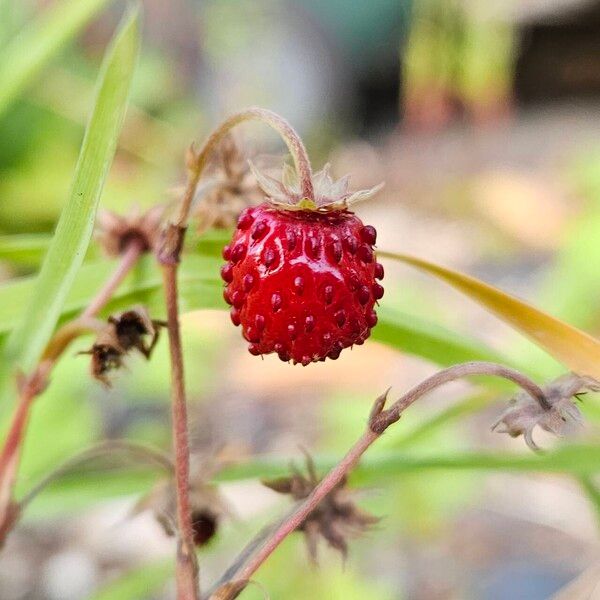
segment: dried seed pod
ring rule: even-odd
[[[127,352],[134,348],[141,352],[146,358],[150,358],[151,353],[158,341],[160,328],[166,326],[166,322],[151,319],[146,307],[137,307],[109,317],[107,322],[113,325],[116,336],[121,347]],[[148,342],[145,340],[149,338]]]
[[[164,205],[157,205],[142,214],[136,207],[127,215],[119,215],[111,211],[105,210],[98,213],[97,221],[96,238],[106,254],[110,256],[119,256],[130,241],[138,239],[145,251],[151,251],[156,248],[160,238],[164,213],[166,208]]]
[[[520,393],[512,399],[509,407],[491,429],[501,433],[506,433],[513,437],[523,436],[528,446],[534,450],[540,450],[533,438],[533,431],[537,425],[544,430],[559,436],[564,436],[574,426],[582,425],[582,416],[573,399],[588,391],[600,391],[600,383],[590,377],[583,377],[573,373],[569,373],[551,382],[543,388],[545,398],[548,404],[548,408],[543,407],[524,391]]]
[[[111,385],[108,375],[112,371],[122,368],[125,356],[133,349],[137,350],[148,360],[158,340],[160,326],[165,326],[164,322],[151,319],[145,307],[135,307],[137,308],[108,317],[106,325],[98,334],[91,348],[79,354],[91,354],[91,372],[93,377],[107,386]]]
[[[192,528],[193,540],[196,546],[200,547],[205,545],[216,535],[222,519],[229,512],[224,501],[219,492],[217,487],[207,481],[214,473],[215,467],[211,462],[201,461],[196,467],[190,481],[189,495],[192,513]],[[139,501],[134,509],[133,514],[138,514],[146,510],[151,510],[167,535],[175,536],[177,532],[176,517],[176,502],[174,482],[170,479],[158,482],[150,492]]]
[[[297,530],[304,532],[310,558],[313,562],[317,562],[317,551],[318,541],[320,537],[324,538],[331,547],[337,550],[346,558],[348,551],[348,539],[365,533],[369,528],[378,523],[380,519],[360,509],[354,502],[352,498],[352,493],[346,486],[345,477],[321,502],[308,516],[304,522]],[[312,459],[307,455],[307,477],[292,466],[292,475],[262,482],[268,487],[277,493],[288,494],[296,501],[303,500],[310,495],[319,482]]]

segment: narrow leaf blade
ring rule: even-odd
[[[600,379],[600,342],[588,334],[498,289],[475,278],[413,256],[391,252],[379,251],[378,255],[396,260],[412,266],[444,281],[482,305],[533,341],[560,362],[579,374],[591,376]]]
[[[8,358],[19,362],[21,368],[29,370],[35,363],[51,335],[78,270],[81,265],[91,237],[96,210],[106,177],[114,155],[117,139],[123,120],[139,46],[138,23],[138,14],[136,10],[126,16],[105,57],[100,74],[95,106],[86,130],[69,197],[60,217],[55,234],[42,266],[21,325],[13,333],[7,346]]]

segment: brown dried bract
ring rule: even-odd
[[[250,168],[248,161],[248,154],[239,138],[230,134],[224,138],[215,154],[211,164],[211,173],[214,179],[213,184],[205,194],[195,213],[198,220],[198,226],[200,233],[212,227],[223,229],[228,229],[234,227],[242,210],[248,206],[257,204],[265,198]]]
[[[348,552],[348,539],[363,534],[374,525],[378,523],[380,519],[362,510],[354,503],[351,492],[346,486],[345,477],[321,502],[308,516],[298,530],[304,532],[311,560],[316,563],[317,559],[317,550],[319,537],[323,537],[331,547],[339,551],[345,560]],[[311,457],[307,455],[307,477],[293,467],[291,476],[266,481],[262,481],[264,485],[281,494],[289,494],[294,500],[298,501],[306,499],[319,483],[314,464]]]
[[[138,240],[141,244],[144,251],[150,251],[155,250],[160,239],[163,218],[166,206],[162,205],[157,205],[142,214],[136,207],[127,215],[119,215],[111,211],[105,210],[99,213],[97,220],[96,238],[103,249],[108,256],[119,256],[131,241]]]
[[[145,307],[138,307],[134,309],[110,316],[105,327],[99,332],[94,343],[90,349],[79,354],[91,354],[91,375],[106,385],[110,387],[110,380],[108,376],[111,371],[119,369],[123,366],[125,356],[133,349],[138,351],[148,360],[159,338],[159,329],[166,324],[161,321],[151,319]]]
[[[547,385],[543,389],[549,408],[545,408],[525,392],[521,392],[511,400],[510,406],[492,428],[499,433],[506,433],[513,437],[523,436],[528,446],[535,451],[540,449],[533,439],[533,431],[537,425],[544,430],[558,436],[562,436],[575,426],[581,425],[582,421],[581,414],[573,399],[588,391],[600,391],[600,383],[592,378],[570,373],[560,377]]]
[[[189,496],[192,509],[192,523],[194,544],[199,547],[206,545],[217,533],[221,520],[228,512],[226,505],[217,488],[206,480],[214,474],[214,466],[202,460],[202,465],[196,465],[195,472],[190,481]],[[177,532],[175,487],[173,481],[169,479],[157,483],[148,495],[144,497],[139,501],[134,509],[134,515],[146,510],[151,510],[167,535],[174,536]]]
[[[152,319],[144,307],[139,307],[113,316],[108,317],[108,323],[113,325],[115,334],[119,344],[126,352],[132,349],[136,349],[147,358],[149,358],[159,338],[159,332],[161,327],[166,327],[166,322]]]

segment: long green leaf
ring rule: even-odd
[[[413,256],[383,251],[379,251],[378,255],[405,263],[444,281],[482,305],[532,340],[556,359],[577,373],[591,376],[600,379],[600,342],[585,332],[573,327],[498,289],[475,278]]]
[[[408,314],[400,312],[388,307],[384,304],[378,310],[378,325],[373,330],[371,338],[408,353],[422,357],[436,364],[447,366],[457,363],[473,360],[483,360],[499,362],[507,362],[500,355],[478,342],[437,325]]]
[[[48,62],[72,39],[112,0],[70,0],[55,3],[52,7],[46,10],[7,44],[0,54],[0,117],[11,104],[44,66]]]
[[[468,470],[525,472],[529,471],[550,472],[583,475],[591,475],[600,472],[600,445],[566,445],[542,454],[529,453],[483,452],[447,453],[440,455],[421,456],[397,450],[367,454],[353,473],[359,481],[374,480],[404,473],[425,470]],[[265,478],[283,475],[290,470],[288,461],[281,459],[263,459],[228,467],[219,475],[219,479],[225,481],[247,478]],[[320,472],[328,470],[336,464],[336,460],[324,458],[315,460]]]
[[[422,455],[401,450],[377,451],[366,454],[353,472],[355,483],[376,483],[401,474],[435,470],[458,471],[548,472],[587,477],[600,473],[600,445],[585,444],[561,446],[543,454],[500,452],[452,452],[441,454]],[[156,470],[129,470],[99,471],[90,469],[84,478],[81,473],[67,474],[54,482],[39,496],[33,501],[27,514],[37,514],[58,513],[88,506],[104,498],[135,494],[147,491],[161,474]],[[259,458],[227,467],[216,476],[219,481],[236,481],[247,479],[278,477],[289,473],[289,457],[283,458]],[[340,457],[314,457],[319,473],[325,473],[336,464]]]
[[[379,323],[373,332],[373,338],[395,348],[445,366],[456,362],[472,360],[502,360],[498,355],[483,345],[436,325],[381,306]],[[180,269],[181,308],[183,312],[206,308],[226,308],[222,295],[222,284],[218,275],[219,267],[222,261],[216,256],[218,245],[210,239],[198,245],[196,253],[186,254]],[[162,279],[152,256],[146,256],[118,289],[105,310],[112,311],[138,303],[144,303],[157,314],[162,314],[163,302],[161,290]],[[85,307],[103,279],[107,278],[114,267],[108,260],[86,262],[79,271],[75,282],[62,308],[62,318],[70,317]],[[0,286],[0,336],[7,333],[23,316],[23,308],[18,298],[28,297],[33,293],[34,283],[33,278],[23,278]]]
[[[124,116],[139,45],[138,12],[133,10],[124,19],[104,59],[99,79],[95,106],[86,130],[68,201],[61,214],[52,243],[47,253],[32,293],[29,297],[29,304],[21,324],[13,333],[7,346],[7,355],[10,360],[17,360],[21,368],[28,371],[35,363],[50,337],[60,315],[67,296],[82,262],[91,237],[97,205],[114,155],[117,140]]]
[[[6,235],[0,236],[0,260],[6,261],[12,265],[18,265],[37,266],[42,260],[50,245],[51,237],[46,234],[18,234],[14,235]]]

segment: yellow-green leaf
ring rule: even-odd
[[[556,359],[575,372],[600,379],[600,342],[588,334],[536,308],[525,302],[475,278],[422,259],[404,254],[383,251],[379,251],[377,256],[390,258],[415,267],[444,281],[482,305],[532,340]]]

